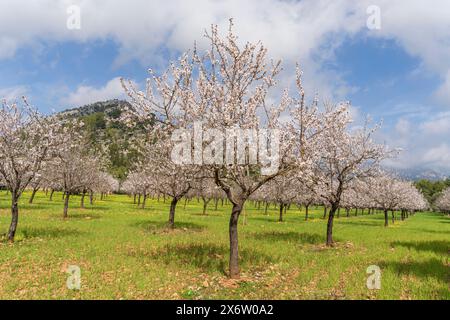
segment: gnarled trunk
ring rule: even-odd
[[[387,227],[388,225],[388,210],[386,209],[385,208],[384,213],[385,222],[384,226]]]
[[[305,205],[305,221],[309,220],[308,219],[309,211],[309,205]]]
[[[169,219],[168,224],[169,228],[173,229],[174,228],[174,224],[175,214],[176,206],[179,200],[179,198],[175,197],[174,196],[171,202],[169,215]]]
[[[19,210],[18,207],[18,199],[17,192],[13,192],[11,193],[12,197],[11,210],[12,217],[10,227],[8,233],[8,241],[10,242],[14,242],[14,239],[17,227],[18,221]]]
[[[207,213],[207,206],[210,201],[210,200],[207,199],[203,197],[202,199],[203,201],[203,210],[202,215],[206,215]]]
[[[232,212],[229,223],[229,233],[230,247],[229,270],[229,276],[232,278],[239,278],[240,273],[239,270],[239,266],[238,243],[238,223],[239,217],[242,211],[243,203],[241,204],[233,204]]]
[[[325,219],[327,214],[327,208],[328,207],[324,206],[324,210],[323,219]]]
[[[33,190],[31,196],[29,200],[29,204],[32,204],[34,200],[36,194],[39,189],[40,188],[33,188]]]
[[[142,209],[145,209],[147,197],[147,193],[145,192],[144,191],[142,205]]]
[[[214,201],[214,211],[217,211],[218,209],[218,201],[220,201],[216,198]]]
[[[334,216],[337,209],[337,205],[333,204],[331,208],[330,208],[327,225],[327,236],[326,245],[328,246],[332,246],[334,242],[333,241],[332,235],[333,227]]]
[[[282,222],[283,220],[283,212],[284,206],[281,202],[280,204],[279,213],[279,222]]]
[[[83,208],[85,208],[85,201],[86,191],[83,191],[82,196],[81,194],[81,199],[80,204],[81,208],[85,209]]]
[[[63,217],[65,220],[68,216],[68,210],[69,204],[70,194],[69,192],[65,192],[64,205]]]

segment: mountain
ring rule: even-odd
[[[101,101],[79,107],[65,110],[60,113],[60,114],[71,117],[79,117],[88,116],[97,113],[103,114],[114,119],[118,118],[124,109],[131,106],[130,103],[124,100],[112,99],[114,100]]]
[[[115,100],[102,101],[60,112],[64,117],[77,118],[83,121],[85,133],[94,152],[99,152],[103,153],[106,160],[108,172],[120,181],[124,181],[127,177],[128,173],[139,160],[140,156],[139,152],[133,147],[133,138],[144,133],[144,125],[140,123],[131,128],[118,121],[125,108],[130,106],[129,102],[115,99]]]
[[[443,170],[437,170],[418,167],[414,168],[395,170],[395,172],[401,177],[406,179],[415,181],[425,179],[425,180],[436,181],[444,180],[450,177],[449,173]]]

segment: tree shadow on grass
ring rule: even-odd
[[[222,214],[212,211],[214,212],[207,212],[206,214],[200,213],[187,213],[190,215],[202,217],[206,217],[210,216],[215,217],[220,216],[220,217],[225,215],[223,214]]]
[[[199,232],[204,230],[206,226],[198,224],[189,222],[175,222],[174,229],[170,229],[167,222],[163,222],[159,221],[158,222],[152,221],[140,221],[131,225],[137,227],[141,229],[146,232],[154,234],[168,233],[180,231],[184,231]]]
[[[383,227],[384,223],[384,218],[382,222],[382,219],[371,221],[351,221],[351,218],[338,218],[340,219],[335,219],[336,222],[340,224],[349,225],[361,226],[374,227]]]
[[[422,228],[407,228],[405,229],[410,230],[416,232],[421,232],[435,234],[445,235],[448,236],[450,232],[434,230],[430,229]]]
[[[27,203],[25,204],[19,204],[19,210],[43,210],[48,209],[52,207],[51,205],[34,203],[32,204]]]
[[[435,240],[431,241],[395,241],[390,243],[391,247],[400,246],[405,247],[411,250],[412,249],[419,251],[430,251],[434,252],[438,254],[447,255],[450,253],[450,242],[442,240]]]
[[[325,237],[321,236],[317,234],[308,233],[288,232],[272,231],[274,232],[263,232],[255,233],[251,234],[252,237],[258,240],[275,241],[279,241],[296,242],[304,244],[316,244],[325,242]]]
[[[379,262],[378,264],[382,270],[385,268],[394,270],[399,276],[411,276],[418,277],[426,279],[431,277],[443,283],[448,285],[450,280],[449,267],[445,262],[437,258],[433,258],[426,261],[420,262],[398,262],[400,261],[392,262]],[[445,297],[449,298],[450,295],[448,290],[443,289],[436,292],[438,299],[444,299]]]
[[[36,238],[59,238],[69,236],[81,235],[83,232],[75,229],[57,228],[48,228],[50,227],[42,228],[31,228],[27,227],[18,230],[18,234],[19,238],[27,239]]]
[[[169,244],[154,251],[150,252],[139,252],[136,254],[146,256],[151,259],[160,261],[166,265],[175,264],[178,266],[192,266],[205,272],[210,271],[217,271],[226,273],[228,269],[229,248],[225,246],[221,246],[212,244],[183,244]],[[253,268],[273,262],[273,258],[255,250],[240,249],[239,254],[239,259],[241,267],[246,268]]]
[[[275,222],[279,222],[279,216],[272,215],[270,216],[252,216],[248,217],[251,218],[248,220],[254,220],[266,222],[271,222],[271,223]]]
[[[100,214],[88,213],[72,213],[74,214],[69,214],[68,219],[74,219],[72,220],[81,219],[100,219],[102,216]]]

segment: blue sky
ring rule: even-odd
[[[140,83],[147,77],[147,68],[162,70],[168,62],[190,47],[195,39],[202,48],[202,31],[214,22],[225,28],[229,16],[235,19],[236,31],[242,40],[262,40],[269,48],[269,55],[283,59],[285,70],[279,83],[289,87],[295,62],[299,62],[304,70],[305,86],[311,98],[316,91],[322,99],[347,100],[353,102],[355,121],[359,121],[369,114],[377,120],[383,119],[384,125],[378,136],[379,140],[404,149],[402,156],[389,164],[399,169],[420,168],[437,170],[450,175],[450,8],[448,1],[436,1],[431,9],[425,1],[411,0],[406,7],[402,1],[342,1],[319,0],[285,1],[269,0],[240,2],[236,0],[224,1],[200,0],[196,11],[183,1],[104,0],[78,1],[62,0],[55,6],[50,0],[3,0],[0,5],[0,97],[10,99],[24,95],[43,112],[47,113],[106,99],[125,97],[117,78],[124,77]],[[369,15],[366,10],[373,3],[380,8],[380,30],[367,29],[366,21]],[[65,26],[70,15],[66,9],[74,4],[80,9],[81,29],[70,30]]]

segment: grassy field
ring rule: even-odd
[[[278,223],[278,210],[271,208],[269,216],[249,204],[240,220],[240,258],[242,278],[238,281],[227,279],[229,207],[219,207],[216,212],[211,204],[207,216],[201,215],[201,204],[194,200],[184,209],[182,200],[178,208],[176,219],[177,228],[170,232],[165,229],[169,204],[150,200],[146,210],[135,208],[130,197],[114,195],[103,201],[97,200],[93,208],[79,209],[79,197],[72,198],[69,220],[62,220],[62,195],[55,195],[52,203],[40,192],[31,206],[27,202],[30,194],[23,195],[17,236],[14,244],[0,242],[0,299],[449,299],[449,276],[450,218],[435,213],[419,213],[403,222],[384,228],[382,215],[362,216],[336,219],[334,233],[337,247],[325,248],[325,221],[321,219],[322,209],[311,210],[312,220],[305,222],[303,212],[293,208],[286,213],[285,222]],[[369,290],[366,286],[366,268],[371,265],[378,265],[382,270],[381,290]],[[0,191],[0,233],[6,232],[10,222],[9,198],[4,191]],[[80,266],[82,281],[81,290],[69,290],[66,285],[68,265]]]

